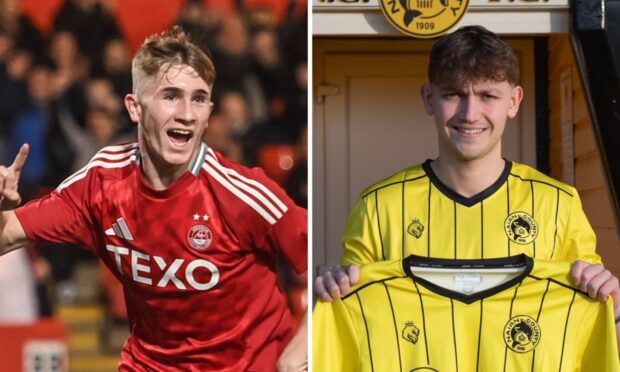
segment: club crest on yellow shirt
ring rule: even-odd
[[[526,353],[534,349],[539,343],[541,336],[541,330],[539,325],[535,319],[525,315],[517,315],[510,319],[505,326],[504,331],[504,340],[508,348],[519,353]]]
[[[417,344],[418,338],[420,331],[415,325],[413,321],[406,321],[405,326],[402,331],[402,337],[413,344]]]
[[[465,13],[470,0],[380,0],[381,9],[384,15],[393,26],[400,31],[408,35],[420,38],[428,38],[437,36],[445,32],[457,23]]]
[[[418,239],[421,237],[424,230],[424,225],[417,219],[413,219],[413,221],[409,225],[407,229],[407,232],[411,235]]]
[[[537,223],[532,216],[524,212],[514,212],[507,217],[504,224],[506,234],[510,240],[518,244],[528,244],[532,242],[536,239],[538,232],[538,227]]]

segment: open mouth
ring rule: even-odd
[[[167,131],[167,134],[173,144],[178,146],[182,146],[188,143],[191,139],[193,135],[192,131],[188,130],[180,129],[172,129]]]

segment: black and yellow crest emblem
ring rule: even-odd
[[[532,242],[536,239],[538,232],[538,225],[532,216],[524,212],[516,212],[509,215],[506,219],[504,224],[505,232],[510,240],[518,244],[528,244]]]
[[[400,31],[408,35],[420,38],[428,38],[438,36],[445,32],[457,23],[465,13],[470,0],[380,0],[381,8],[384,15],[392,25]]]
[[[417,344],[418,338],[420,331],[415,325],[413,321],[409,321],[405,323],[405,327],[402,330],[402,337],[413,344]]]
[[[407,229],[407,232],[411,235],[418,239],[421,237],[424,230],[424,225],[417,219],[413,219],[413,220],[409,225]]]
[[[510,319],[505,326],[504,331],[504,340],[508,348],[519,353],[526,353],[534,349],[539,343],[541,336],[541,330],[537,321],[531,317],[524,315],[517,315]]]

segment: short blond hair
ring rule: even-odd
[[[174,66],[186,65],[192,67],[201,78],[211,87],[213,86],[216,74],[215,69],[208,50],[201,48],[192,42],[190,35],[186,34],[179,25],[177,25],[169,30],[151,36],[146,39],[134,57],[132,63],[132,74],[133,94],[137,93],[138,87],[147,79],[155,77],[165,65],[168,69]]]

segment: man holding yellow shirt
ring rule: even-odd
[[[516,116],[523,96],[523,89],[518,85],[519,69],[513,50],[495,34],[479,26],[464,27],[435,43],[431,51],[428,73],[430,82],[421,88],[421,95],[427,113],[434,117],[439,139],[439,158],[406,169],[366,189],[350,213],[343,238],[344,250],[341,267],[336,267],[317,279],[315,285],[317,296],[326,301],[343,296],[359,279],[359,265],[377,261],[401,259],[411,254],[422,256],[456,259],[482,259],[512,256],[522,253],[533,258],[574,263],[571,271],[572,281],[591,297],[604,301],[610,296],[614,299],[616,318],[620,312],[620,290],[617,279],[601,265],[600,257],[595,253],[596,237],[585,216],[576,190],[529,167],[503,159],[501,155],[501,139],[507,120]]]

